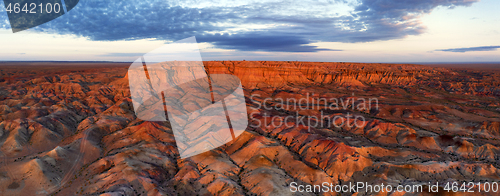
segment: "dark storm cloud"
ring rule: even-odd
[[[477,47],[459,48],[447,49],[435,50],[438,51],[453,52],[457,52],[462,53],[476,51],[493,51],[497,50],[500,46],[480,46],[482,47]]]
[[[203,36],[198,36],[197,41],[203,42],[207,42],[211,43],[220,48],[229,49],[234,49],[244,51],[255,51],[257,50],[279,52],[313,52],[323,50],[327,50],[332,51],[334,50],[317,48],[316,46],[308,46],[310,41],[302,37],[294,35],[290,35],[274,34],[266,35],[267,33],[252,32],[252,33],[235,34],[231,35],[227,34],[222,34]]]
[[[191,8],[178,6],[173,2],[156,0],[152,1],[136,0],[119,1],[81,0],[79,5],[64,16],[33,29],[37,31],[73,35],[86,37],[91,40],[106,41],[148,39],[152,39],[173,41],[197,35],[198,41],[211,43],[220,48],[250,51],[314,52],[324,50],[308,44],[319,42],[344,42],[351,43],[398,39],[411,35],[419,35],[425,31],[425,26],[420,22],[419,18],[422,14],[431,12],[435,7],[442,6],[452,8],[458,6],[468,6],[480,0],[360,0],[353,4],[354,10],[350,15],[334,16],[323,13],[317,13],[317,6],[324,6],[316,1],[302,4],[295,9],[288,9],[294,5],[293,1],[285,0],[281,2],[263,3],[250,3],[243,6]],[[267,29],[252,29],[252,25],[269,25]],[[2,26],[1,22],[7,20],[2,12],[0,18],[0,29]],[[340,1],[329,1],[322,4],[334,4]],[[234,30],[243,26],[249,29]],[[340,2],[352,2],[344,0]]]

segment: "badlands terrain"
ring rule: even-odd
[[[469,182],[500,182],[500,70],[428,67],[423,65],[247,61],[213,61],[204,63],[208,74],[232,74],[239,78],[244,88],[249,122],[248,129],[232,141],[216,149],[184,159],[180,158],[175,139],[169,122],[145,122],[136,117],[130,94],[127,71],[129,63],[0,63],[0,195],[255,195],[465,195],[467,194],[446,192],[446,183],[466,183],[468,191],[475,191],[477,195],[497,195],[499,191],[486,193],[484,187],[470,186]],[[423,186],[423,192],[367,192],[363,189],[358,192],[293,192],[292,181],[296,186],[319,185],[326,182],[335,186],[361,182],[371,185],[410,186]],[[439,193],[428,193],[429,185],[440,183]],[[290,102],[290,100],[306,100],[301,102]]]

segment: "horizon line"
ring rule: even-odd
[[[266,61],[270,62],[274,61],[279,62],[320,62],[341,63],[372,63],[395,64],[463,64],[500,64],[500,61],[498,62],[493,61],[489,62],[368,62],[346,61],[310,61],[288,60],[207,60],[209,61],[204,61],[202,62],[219,61],[248,61],[252,62],[253,61]],[[40,60],[22,61],[10,60],[4,61],[0,60],[0,63],[133,63],[133,61],[68,61],[48,60]]]

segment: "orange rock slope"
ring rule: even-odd
[[[433,68],[421,65],[247,61],[213,61],[204,63],[209,74],[227,73],[239,77],[244,88],[250,125],[245,132],[234,140],[214,150],[185,159],[180,158],[169,122],[145,122],[136,118],[129,92],[127,71],[129,63],[0,63],[0,195],[275,195],[403,195],[407,193],[411,195],[464,195],[446,192],[446,183],[495,182],[500,181],[500,147],[500,71],[463,69]],[[424,191],[419,193],[397,192],[371,192],[361,188],[358,192],[292,192],[296,186],[310,187],[327,183],[334,186],[360,182],[370,185],[421,186]],[[429,185],[440,183],[439,193],[428,193]],[[485,187],[467,185],[467,190],[477,191]],[[486,194],[483,189],[482,195],[498,195],[491,191]]]

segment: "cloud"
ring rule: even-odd
[[[3,0],[1,1],[0,2],[0,28],[5,29],[9,28],[10,30],[10,26],[7,13],[5,8]]]
[[[355,7],[355,12],[352,16],[351,20],[353,21],[350,25],[359,30],[364,30],[347,39],[348,42],[365,42],[383,40],[389,40],[403,38],[409,35],[418,35],[424,33],[426,28],[419,19],[424,14],[429,13],[438,6],[452,8],[459,6],[469,6],[480,0],[361,0],[361,3]]]
[[[493,51],[497,50],[500,46],[479,46],[481,47],[477,47],[459,48],[445,49],[435,50],[438,51],[453,52],[457,52],[462,53],[476,51]]]
[[[98,56],[111,57],[139,57],[145,54],[143,53],[109,53],[101,55]]]
[[[222,21],[228,18],[234,18],[231,13],[215,12],[210,9],[204,9],[184,8],[177,6],[172,6],[165,1],[141,1],[137,0],[121,1],[102,1],[88,0],[82,2],[65,16],[35,28],[36,31],[52,32],[62,34],[71,34],[86,37],[92,40],[101,41],[131,40],[144,39],[177,40],[193,34],[208,31],[220,31],[224,29],[216,26],[211,21]]]
[[[352,43],[399,39],[411,35],[419,35],[427,30],[420,20],[420,16],[440,6],[452,8],[458,6],[468,6],[480,0],[323,0],[305,1],[283,0],[279,1],[271,0],[264,0],[259,2],[249,1],[210,1],[190,0],[180,1],[152,0],[148,1],[142,0],[109,0],[105,1],[95,0],[82,0],[79,5],[65,15],[33,29],[35,31],[80,36],[97,41],[106,41],[152,39],[174,41],[195,35],[199,41],[210,43],[220,48],[244,51],[299,52],[313,52],[329,50],[310,45],[317,42],[337,42]],[[7,28],[1,21],[6,21],[6,15],[0,14],[0,28]],[[342,6],[349,7],[342,10],[337,8]]]
[[[339,51],[341,50],[324,49],[318,48],[315,46],[306,45],[310,43],[310,41],[301,36],[293,35],[289,35],[277,34],[266,32],[261,33],[257,32],[251,32],[253,33],[233,34],[235,35],[224,34],[208,35],[200,36],[196,39],[200,42],[208,42],[220,48],[227,49],[233,49],[243,51],[261,51],[284,52],[305,52],[328,51]]]

